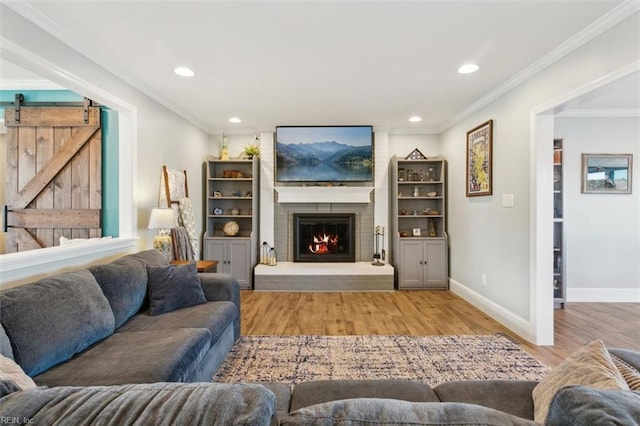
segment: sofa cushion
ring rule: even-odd
[[[354,399],[334,401],[303,408],[292,412],[281,421],[281,425],[357,425],[374,424],[397,425],[401,424],[424,425],[536,425],[532,421],[520,418],[495,410],[471,404],[458,403],[426,402],[419,403],[389,399],[360,398]]]
[[[26,389],[33,388],[37,386],[31,378],[25,374],[21,367],[13,360],[2,355],[0,355],[0,380],[8,380],[12,381],[22,389]]]
[[[531,396],[533,390],[538,383],[534,381],[514,380],[470,380],[466,381],[454,381],[441,384],[432,389],[442,402],[459,402],[479,405],[497,410],[520,417],[533,420],[534,408]]]
[[[292,394],[290,410],[293,411],[305,407],[336,400],[362,398],[390,398],[414,402],[436,402],[440,400],[429,385],[420,382],[408,380],[316,380],[318,381],[303,382],[296,385]]]
[[[119,333],[125,333],[135,331],[141,331],[156,330],[161,331],[188,327],[189,328],[206,328],[211,332],[212,342],[215,342],[220,334],[232,323],[237,314],[237,307],[231,302],[222,301],[220,302],[209,302],[204,304],[176,310],[159,316],[152,316],[147,312],[136,315],[128,322],[115,331]]]
[[[205,303],[207,302],[200,283],[195,262],[180,266],[173,265],[159,266],[147,266],[148,280],[148,287],[150,306],[149,315],[158,315],[178,309]]]
[[[114,330],[114,316],[110,306],[92,274],[85,270],[66,273],[43,279],[34,283],[4,290],[0,294],[0,320],[13,345],[13,357],[29,376],[33,376],[71,358],[75,354],[80,352],[92,344],[112,334]]]
[[[613,363],[605,346],[602,341],[596,340],[587,344],[566,359],[541,380],[532,393],[534,405],[534,420],[540,423],[544,422],[552,399],[558,390],[568,385],[580,385],[603,389],[614,389],[629,390],[628,386],[620,373]]]
[[[35,382],[40,385],[53,386],[80,386],[159,382],[184,382],[204,359],[210,347],[211,335],[207,329],[185,328],[182,329],[116,333],[73,359],[34,377]]]
[[[584,425],[597,426],[622,425],[629,426],[640,425],[640,393],[631,391],[617,390],[602,390],[579,386],[569,386],[559,390],[553,398],[545,424],[547,426],[563,426]]]
[[[26,391],[13,393],[5,397],[0,405],[0,417],[10,419],[27,419],[35,425],[65,424],[70,425],[90,424],[95,425],[227,425],[237,424],[261,426],[270,424],[275,418],[275,398],[272,392],[259,385],[203,383],[155,383],[105,387],[75,387],[39,388]]]
[[[95,277],[104,294],[108,300],[114,315],[116,329],[143,307],[146,301],[148,275],[146,269],[146,265],[157,266],[167,264],[167,260],[158,250],[149,250],[129,255],[107,264],[90,267],[89,270]]]

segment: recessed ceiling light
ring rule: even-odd
[[[240,123],[241,121],[241,119],[237,117],[232,117],[228,119],[229,122],[234,123]]]
[[[471,63],[470,63],[462,65],[458,70],[458,73],[463,74],[469,74],[475,72],[479,69],[478,65]]]
[[[412,116],[408,119],[410,120],[408,121],[413,123],[422,121],[422,118],[418,116]]]
[[[191,69],[187,67],[178,67],[174,69],[174,73],[180,76],[185,77],[193,77],[196,73]]]

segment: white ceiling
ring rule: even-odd
[[[173,110],[210,132],[270,129],[277,125],[306,124],[368,124],[398,132],[438,132],[458,120],[473,106],[508,88],[566,52],[626,6],[622,0],[566,1],[475,0],[353,1],[94,1],[7,2],[9,6]],[[181,64],[195,69],[196,76],[187,80],[172,73],[173,68]],[[468,60],[479,64],[479,72],[461,76],[455,70]],[[636,110],[640,88],[637,77],[623,91],[636,96]],[[20,77],[7,72],[4,66],[0,69],[0,81]],[[424,117],[422,122],[413,124],[407,121],[412,114]],[[239,125],[227,121],[233,115],[243,119]]]

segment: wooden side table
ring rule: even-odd
[[[194,263],[196,263],[197,272],[216,272],[217,268],[218,260],[198,260]],[[195,261],[183,260],[174,260],[169,263],[176,265],[183,265],[191,263]]]

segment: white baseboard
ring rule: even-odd
[[[640,288],[567,288],[567,302],[590,302],[613,303],[640,303]]]
[[[514,314],[503,307],[490,300],[453,279],[449,279],[449,287],[452,292],[482,311],[521,337],[530,342],[535,344],[535,337],[532,331],[530,322]]]

